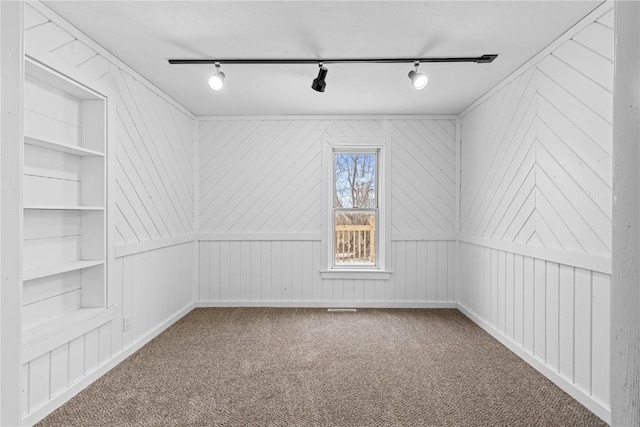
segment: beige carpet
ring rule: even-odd
[[[187,426],[404,426],[506,426],[529,425],[585,426],[606,424],[500,344],[456,310],[360,310],[356,313],[332,313],[319,309],[230,308],[226,309],[196,309],[41,422],[40,426]]]

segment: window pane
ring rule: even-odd
[[[339,208],[377,208],[376,194],[377,188],[377,157],[375,153],[335,153],[335,188],[334,207]]]
[[[341,210],[335,212],[335,265],[375,265],[376,247],[375,239],[376,227],[376,211],[359,211]]]

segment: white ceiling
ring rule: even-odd
[[[160,88],[196,115],[361,114],[457,114],[602,3],[598,1],[433,1],[426,2],[371,1],[257,1],[45,1],[47,5]],[[412,67],[408,64],[328,64],[327,89],[323,94],[309,88],[317,73],[317,65],[223,65],[227,83],[221,92],[212,92],[205,83],[213,68],[206,65],[168,65],[167,59],[216,58],[341,58],[441,56],[478,56],[484,54],[500,54],[492,64],[423,64],[420,68],[431,80],[424,91],[412,90],[407,74]]]

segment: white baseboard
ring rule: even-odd
[[[197,302],[195,306],[199,308],[206,307],[271,307],[294,308],[432,308],[436,309],[449,308],[458,308],[457,303],[453,302],[379,302],[372,301],[370,302],[345,302],[323,301],[213,301],[209,302]]]
[[[523,349],[507,338],[494,328],[476,315],[463,305],[458,302],[457,307],[462,313],[510,350],[538,371],[604,421],[609,424],[611,423],[611,413],[610,409],[567,380],[558,373],[549,368],[546,364],[534,356],[528,353]]]
[[[191,311],[196,305],[192,303],[155,328],[143,337],[111,358],[109,361],[81,379],[63,392],[47,402],[46,404],[29,414],[22,420],[22,424],[31,426],[41,420],[75,396],[92,383],[130,356]]]

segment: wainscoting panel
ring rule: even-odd
[[[609,257],[611,252],[612,178],[612,142],[613,32],[610,3],[602,11],[603,16],[595,20],[492,95],[461,117],[461,232],[465,234]]]
[[[113,312],[88,322],[95,324],[78,335],[69,338],[69,341],[55,348],[42,352],[36,351],[37,344],[23,350],[22,382],[22,415],[26,419],[44,409],[45,414],[56,406],[48,410],[47,406],[107,363],[115,352],[113,340]]]
[[[195,301],[193,282],[193,262],[196,246],[195,242],[189,242],[117,258],[116,275],[116,280],[122,287],[122,317],[129,319],[130,330],[122,332],[122,350],[126,348],[147,336],[168,319],[173,317]]]
[[[458,303],[514,346],[528,354],[554,374],[560,377],[603,408],[608,408],[609,396],[610,275],[593,271],[525,256],[520,254],[462,242],[461,247],[461,283],[458,291]]]
[[[321,242],[317,240],[278,241],[266,240],[212,240],[199,242],[199,284],[198,299],[199,303],[224,304],[282,305],[287,306],[311,305],[322,306],[340,305],[361,306],[438,306],[441,302],[446,306],[455,306],[454,263],[455,242],[442,240],[392,241],[392,271],[391,280],[322,279],[320,275],[321,265]]]

